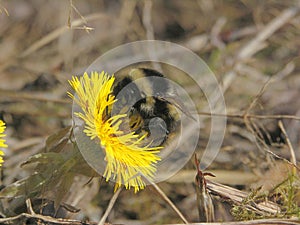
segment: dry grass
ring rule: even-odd
[[[270,214],[259,213],[254,202],[262,196],[279,205],[284,212],[274,215],[292,219],[299,218],[300,193],[299,188],[299,170],[295,167],[300,155],[300,73],[300,26],[299,1],[266,1],[208,1],[204,0],[186,1],[163,1],[135,0],[63,1],[56,0],[48,1],[0,1],[0,116],[7,124],[7,140],[9,147],[6,151],[5,161],[1,178],[1,189],[14,182],[31,175],[33,166],[21,167],[19,166],[31,156],[44,151],[46,137],[71,124],[71,101],[66,94],[68,87],[67,81],[73,74],[80,74],[99,56],[113,47],[132,41],[147,39],[169,40],[187,47],[203,58],[216,75],[223,89],[228,115],[226,133],[221,151],[209,169],[217,171],[214,181],[232,185],[239,190],[224,189],[220,190],[215,186],[208,184],[209,191],[219,196],[213,198],[217,221],[231,221],[239,219],[262,218],[271,217]],[[112,223],[131,224],[173,224],[183,222],[168,203],[152,187],[137,194],[122,190],[107,219]],[[71,213],[64,210],[58,216],[76,221],[63,221],[41,216],[40,221],[57,224],[81,224],[81,220],[99,222],[113,195],[113,186],[94,178],[90,183],[87,176],[75,176],[73,185],[68,189],[64,201],[69,212],[73,206],[81,211],[76,213]],[[169,181],[158,185],[178,208],[188,222],[198,222],[196,196],[194,178],[196,171],[192,161]],[[35,201],[27,202],[27,208],[24,198],[0,201],[0,217],[16,216],[18,221],[30,221],[36,215]],[[210,125],[209,115],[202,111],[205,120],[197,151],[200,156],[209,138]],[[247,197],[239,201],[223,202],[226,191],[230,190],[229,195],[239,194],[241,190]],[[199,90],[190,83],[179,79],[183,86],[187,88],[192,96],[198,98]],[[230,210],[234,204],[243,214],[234,219]],[[39,197],[51,199],[57,190],[52,193],[44,193]],[[273,223],[299,223],[296,221],[284,221],[277,220]],[[267,224],[266,219],[255,224]],[[200,111],[205,107],[199,102]],[[288,192],[286,196],[282,194],[284,190]],[[236,176],[236,180],[232,181],[232,176]],[[32,204],[34,209],[28,211]],[[289,211],[285,208],[289,203]],[[255,208],[253,215],[251,207]]]

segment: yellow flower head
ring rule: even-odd
[[[7,147],[6,143],[5,145],[5,140],[1,138],[5,137],[5,134],[3,134],[5,130],[6,127],[4,122],[1,119],[0,122],[0,147]],[[2,166],[3,160],[2,156],[4,155],[4,152],[0,150],[0,167]]]
[[[145,183],[142,178],[143,176],[151,180],[156,172],[156,164],[160,159],[158,155],[160,147],[151,148],[148,146],[143,146],[142,141],[145,137],[140,137],[133,133],[126,133],[119,129],[123,118],[128,115],[114,115],[108,118],[107,112],[117,100],[112,93],[112,87],[115,80],[114,76],[109,76],[107,73],[101,72],[102,73],[92,72],[90,77],[86,72],[80,79],[74,77],[69,82],[72,87],[75,91],[76,95],[68,93],[70,97],[74,99],[75,103],[81,108],[81,112],[76,112],[75,115],[82,119],[85,123],[84,133],[93,140],[96,139],[105,151],[105,159],[98,160],[106,160],[106,168],[103,175],[107,182],[111,177],[115,180],[117,188],[124,184],[127,189],[134,187],[135,192],[145,187]]]

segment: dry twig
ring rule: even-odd
[[[263,115],[251,114],[247,114],[248,119],[249,118],[258,119],[279,119],[277,120],[286,119],[296,120],[299,121],[300,119],[300,117],[299,116],[291,115]],[[216,113],[204,112],[199,112],[198,115],[209,116],[217,116],[224,117],[235,118],[244,119],[244,113],[242,114],[235,114],[231,113],[225,114]]]
[[[260,219],[258,220],[242,221],[232,222],[228,222],[210,223],[190,223],[190,225],[265,225],[269,224],[276,225],[296,225],[300,224],[300,222],[299,220],[287,219]],[[171,225],[181,225],[179,224],[168,224]]]
[[[35,213],[32,207],[30,199],[27,199],[26,202],[27,209],[29,213],[23,213],[13,217],[1,218],[0,219],[0,223],[3,224],[27,224],[28,220],[30,219],[34,219],[37,225],[38,224],[48,224],[50,223],[54,225],[76,225],[91,224],[95,225],[95,223],[87,223],[76,220],[64,219],[58,218],[54,218],[49,216],[45,216],[40,214]]]
[[[147,39],[150,40],[154,40],[154,35],[153,26],[151,21],[152,5],[152,1],[150,0],[146,0],[144,6],[143,20],[143,24],[146,30]]]
[[[174,204],[167,196],[159,187],[158,185],[154,183],[145,177],[145,179],[147,179],[147,181],[151,183],[151,184],[157,192],[171,207],[177,214],[182,220],[185,224],[189,224],[189,222],[187,220],[180,211]]]
[[[272,80],[272,78],[270,78],[262,87],[256,96],[245,111],[243,115],[244,125],[245,123],[246,127],[253,135],[259,142],[263,147],[262,149],[276,158],[280,159],[284,161],[298,169],[300,172],[300,168],[296,165],[295,160],[295,156],[293,156],[293,150],[291,150],[292,158],[295,161],[291,162],[283,157],[281,157],[270,150],[263,139],[263,135],[260,133],[260,129],[259,128],[251,119],[248,114],[255,105],[264,92],[265,90]],[[257,147],[260,148],[262,147],[256,142]],[[290,149],[292,148],[291,143],[290,143],[289,147]],[[288,138],[285,132],[286,139],[288,140]],[[281,129],[284,130],[283,125],[282,125]],[[294,117],[294,119],[298,118],[299,117]]]
[[[249,195],[247,192],[244,192],[234,188],[214,182],[207,180],[207,186],[211,193],[220,197],[224,200],[231,202],[235,204],[242,204],[243,202]],[[259,214],[260,215],[275,215],[280,212],[280,208],[276,203],[266,200],[263,202],[258,203],[252,202],[252,204],[250,205],[246,205],[246,208]]]
[[[283,124],[281,120],[278,123],[279,126],[281,130],[284,135],[288,146],[290,151],[291,157],[291,163],[293,163],[295,167],[297,165],[296,154],[295,156],[295,151],[288,136]]]
[[[121,186],[114,194],[110,200],[109,204],[104,214],[98,224],[99,225],[104,225],[106,220],[114,205],[119,195],[122,190]]]
[[[35,42],[24,51],[20,54],[20,58],[23,58],[31,54],[39,49],[57,38],[61,35],[66,32],[70,29],[68,26],[63,26],[61,27],[56,29],[47,35],[43,37],[39,40]],[[92,14],[85,17],[85,20],[79,19],[76,20],[71,23],[71,27],[77,27],[83,24],[87,21],[97,20],[102,18],[105,17],[104,15],[100,13],[95,13],[97,14]]]
[[[252,39],[242,48],[241,49],[238,53],[237,56],[234,60],[233,65],[235,65],[233,69],[226,74],[225,73],[225,77],[223,81],[223,91],[225,92],[228,88],[237,75],[236,71],[239,66],[239,64],[245,61],[251,57],[257,52],[261,50],[263,46],[263,42],[269,38],[276,31],[289,21],[295,16],[296,16],[299,11],[299,6],[296,7],[294,6],[284,10],[280,15],[275,18],[270,22]]]

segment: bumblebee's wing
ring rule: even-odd
[[[160,97],[162,96],[158,97],[160,100],[165,101],[174,106],[182,112],[187,116],[195,121],[197,121],[188,110],[187,111],[185,106],[179,98],[175,96],[166,96]]]

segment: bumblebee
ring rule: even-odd
[[[123,128],[124,129],[142,136],[145,135],[149,143],[153,146],[164,145],[169,137],[176,132],[180,123],[181,112],[182,104],[178,99],[175,88],[171,84],[169,80],[165,78],[163,74],[155,70],[147,68],[136,68],[130,70],[129,73],[119,80],[118,79],[113,89],[113,93],[117,100],[113,108],[113,113],[124,114],[128,114],[128,120],[122,124]]]

